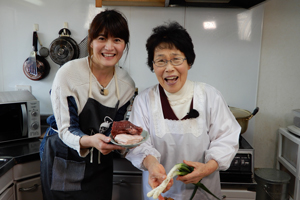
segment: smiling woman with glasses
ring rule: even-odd
[[[186,59],[187,58],[182,58],[176,57],[169,60],[163,59],[158,59],[154,61],[153,60],[153,64],[154,64],[158,67],[165,67],[168,63],[169,61],[172,65],[176,66],[181,65]]]
[[[200,82],[191,81],[187,79],[188,73],[194,63],[195,57],[194,47],[191,37],[183,27],[176,22],[172,22],[165,25],[155,27],[145,46],[148,54],[147,63],[151,71],[155,73],[159,83],[141,92],[135,99],[129,121],[141,127],[150,133],[150,139],[141,145],[130,150],[126,157],[135,166],[143,171],[143,182],[144,200],[152,200],[152,197],[147,197],[147,193],[158,186],[166,177],[166,173],[177,163],[184,163],[194,168],[193,172],[184,176],[179,176],[175,179],[170,181],[165,190],[163,196],[178,200],[185,200],[190,199],[194,188],[192,184],[200,181],[215,195],[221,199],[220,179],[218,170],[226,170],[229,166],[237,151],[240,131],[240,126],[231,112],[220,92],[210,85]],[[193,199],[211,200],[215,198],[203,191],[197,191]],[[159,195],[160,200],[165,199]]]

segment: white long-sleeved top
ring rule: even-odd
[[[148,155],[153,155],[164,167],[167,173],[175,164],[183,162],[183,160],[205,163],[213,159],[217,161],[219,166],[219,170],[227,170],[238,149],[238,142],[240,131],[240,127],[221,94],[218,90],[208,84],[195,82],[194,85],[193,108],[199,112],[200,116],[196,118],[184,120],[172,120],[164,119],[160,99],[159,89],[158,85],[147,89],[140,93],[135,99],[129,120],[134,124],[140,126],[150,133],[150,138],[143,144],[135,148],[130,150],[126,157],[135,166],[143,171],[143,183],[144,199],[150,199],[146,195],[151,189],[148,183],[148,173],[142,163],[144,158]],[[171,197],[177,200],[188,200],[191,195],[193,187],[190,183],[187,185],[179,181],[174,180],[174,183],[170,190],[162,196]],[[201,182],[215,194],[221,197],[220,186],[219,172],[217,171],[204,178]],[[195,199],[213,199],[213,197],[201,191],[196,193]]]
[[[89,153],[89,149],[81,150],[80,148],[79,139],[85,134],[76,126],[71,128],[70,120],[70,106],[68,100],[71,96],[75,101],[73,107],[79,116],[89,97],[89,87],[91,83],[92,98],[99,102],[103,105],[109,107],[115,107],[118,100],[115,81],[115,75],[109,83],[106,88],[109,92],[108,96],[101,95],[100,91],[102,87],[93,74],[89,81],[91,70],[88,61],[88,57],[83,58],[70,61],[63,65],[58,71],[53,82],[51,93],[51,98],[52,106],[58,129],[59,136],[65,144],[74,149],[79,153],[79,155],[84,157]],[[117,82],[119,89],[120,99],[119,108],[129,101],[134,94],[135,86],[134,82],[125,70],[119,67],[115,67],[115,74],[117,77]]]

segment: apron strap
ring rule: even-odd
[[[90,70],[89,77],[89,98],[93,97],[92,96],[91,87],[92,71],[92,60],[91,62],[92,57],[93,56],[91,56],[88,61],[89,61],[89,66]],[[120,97],[118,83],[117,78],[117,74],[115,72],[115,68],[114,70],[114,75],[113,77],[115,81],[116,90],[116,94],[117,96],[118,102],[116,106],[118,108]],[[90,163],[93,163],[93,153],[94,147],[92,147],[90,151]],[[100,164],[100,156],[101,152],[99,150],[98,152],[98,164]]]

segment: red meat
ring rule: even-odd
[[[114,139],[116,135],[121,134],[142,135],[141,134],[143,130],[142,128],[135,125],[128,121],[124,120],[120,121],[114,121],[112,127],[111,133]]]

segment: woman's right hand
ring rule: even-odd
[[[148,182],[152,189],[156,188],[157,187],[166,179],[167,175],[165,170],[163,166],[158,162],[156,158],[150,155],[148,155],[144,160],[143,165],[148,169],[149,175]],[[169,190],[173,184],[173,179],[171,179],[167,186],[163,192],[163,193]],[[164,199],[160,194],[158,200]]]
[[[111,140],[111,138],[106,136],[103,134],[98,133],[90,136],[86,135],[82,137],[81,136],[80,142],[81,148],[88,148],[93,147],[97,149],[104,155],[106,155],[110,153],[111,151],[116,150],[123,150],[126,148],[112,144],[108,144]]]

